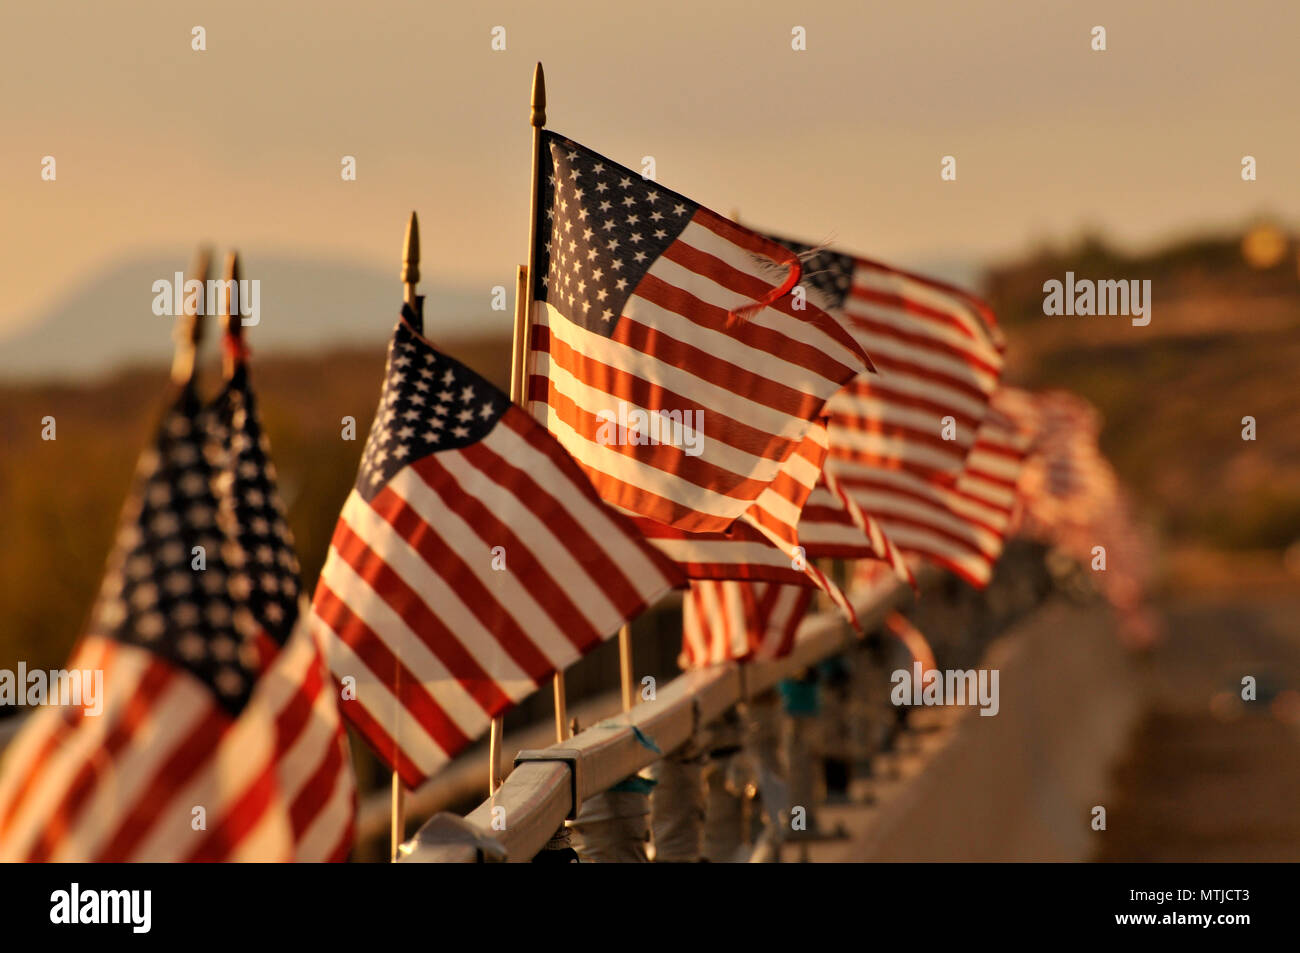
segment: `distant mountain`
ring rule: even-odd
[[[0,338],[0,380],[85,379],[130,365],[170,363],[173,318],[153,315],[154,281],[171,278],[186,266],[184,258],[156,256],[131,259],[104,270],[72,288],[29,325]],[[248,329],[249,343],[257,354],[299,352],[330,346],[368,343],[382,349],[402,299],[396,265],[392,274],[338,262],[267,256],[251,253],[244,261],[244,277],[260,281],[260,324]],[[490,289],[445,286],[429,280],[423,282],[427,331],[436,342],[511,333],[512,313],[490,310]],[[207,332],[215,336],[215,320]]]

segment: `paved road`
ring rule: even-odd
[[[1168,607],[1169,640],[1150,658],[1143,683],[1149,698],[1131,743],[1116,770],[1106,833],[1099,839],[1095,859],[1110,861],[1300,861],[1300,644],[1300,597],[1272,595],[1245,600],[1219,597]],[[1248,674],[1258,679],[1258,701],[1240,701],[1241,679]]]

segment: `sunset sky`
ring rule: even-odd
[[[627,165],[655,156],[659,182],[750,223],[905,264],[942,259],[989,261],[1093,226],[1130,245],[1151,244],[1197,228],[1230,228],[1265,210],[1294,225],[1300,217],[1300,126],[1297,122],[1299,6],[1277,2],[908,3],[588,2],[529,3],[321,2],[290,8],[248,0],[211,4],[162,0],[120,4],[6,3],[1,11],[0,287],[0,337],[31,322],[69,289],[128,257],[163,253],[185,261],[200,238],[284,256],[340,262],[396,273],[405,216],[417,208],[424,224],[425,288],[507,285],[526,250],[529,79],[535,59],[547,66],[550,126]],[[1258,157],[1259,182],[1242,183],[1239,164],[1246,153]],[[940,158],[957,157],[957,182],[940,181]],[[1093,53],[1088,32],[1105,25],[1109,50]],[[358,181],[341,181],[340,159],[357,157]],[[44,155],[57,158],[57,182],[39,178]],[[807,28],[807,51],[790,50],[794,25]],[[194,25],[206,27],[207,51],[190,50]],[[491,29],[506,26],[507,51],[491,50]]]

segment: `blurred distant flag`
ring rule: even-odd
[[[787,656],[795,642],[795,634],[812,601],[813,591],[805,587],[763,581],[751,582],[732,580],[697,580],[692,582],[683,604],[683,642],[680,662],[684,669],[700,668],[729,661],[772,660]]]
[[[191,385],[181,388],[163,418],[153,446],[142,456],[90,626],[66,668],[103,672],[103,701],[39,709],[8,750],[0,780],[0,859],[39,861],[188,861],[345,859],[352,842],[353,788],[338,718],[320,659],[301,628],[293,628],[297,570],[243,379],[233,382],[219,405],[228,430],[201,408]],[[232,481],[242,490],[260,487],[262,501],[232,499]]]
[[[689,532],[724,532],[775,479],[835,390],[872,366],[865,352],[840,323],[813,304],[800,311],[790,293],[801,276],[794,253],[569,140],[546,131],[542,143],[528,398],[536,415],[576,459],[606,501],[629,512]]]
[[[986,586],[1002,550],[1017,506],[1017,484],[1032,435],[1021,430],[1012,419],[994,406],[985,415],[962,469],[952,484],[924,479],[907,470],[873,472],[866,468],[844,466],[838,457],[829,462],[828,471],[842,482],[846,494],[863,510],[873,515],[886,535],[905,554],[918,557],[950,571],[977,587]]]
[[[1048,526],[1088,523],[1115,492],[1117,483],[1099,448],[1100,414],[1088,401],[1074,394],[1058,390],[1035,394],[1037,431],[1034,452],[1026,479],[1032,514]]]
[[[307,605],[301,589],[298,562],[266,435],[263,431],[249,380],[249,368],[241,353],[231,377],[213,405],[213,429],[221,445],[220,459],[224,462],[216,481],[222,509],[231,516],[237,547],[231,548],[232,561],[248,581],[248,609],[257,627],[264,667],[263,690],[282,694],[275,726],[281,792],[288,810],[296,861],[346,860],[353,838],[356,792],[347,737],[324,658],[309,631]],[[228,347],[239,346],[228,336]]]
[[[801,258],[803,284],[809,299],[841,320],[871,357],[880,374],[859,377],[830,400],[832,450],[860,467],[908,471],[929,482],[951,482],[960,471],[1001,376],[1005,343],[989,305],[960,289],[872,261],[784,239],[776,239]],[[952,417],[952,439],[944,439],[943,420]]]
[[[420,334],[418,317],[406,307],[390,342],[383,392],[352,493],[344,505],[313,601],[314,628],[344,693],[343,711],[383,760],[414,788],[485,731],[492,720],[535,690],[544,679],[567,667],[684,579],[668,559],[646,544],[627,519],[601,502],[587,478],[554,438],[489,382],[436,349]]]
[[[1095,586],[1115,609],[1121,636],[1133,647],[1146,647],[1160,637],[1160,622],[1145,602],[1154,567],[1155,547],[1148,528],[1140,523],[1128,496],[1098,444],[1102,416],[1086,399],[1062,390],[1034,394],[1017,392],[1008,407],[1025,429],[1032,430],[1035,439],[1018,481],[1018,508],[1012,529],[1019,535],[1056,547],[1084,566],[1093,567],[1099,546],[1105,551],[1104,570],[1093,573]]]
[[[929,559],[977,585],[985,585],[997,558],[1014,501],[1015,471],[1019,464],[1016,433],[1002,416],[985,424],[1001,377],[1005,340],[989,307],[978,298],[951,286],[868,260],[784,239],[775,239],[800,256],[804,272],[802,282],[808,298],[841,320],[872,358],[880,373],[858,376],[828,401],[829,451],[824,470],[839,494],[818,492],[799,531],[800,541],[813,553],[817,530],[870,520],[877,532],[904,554]],[[854,505],[852,521],[824,506],[838,495]],[[828,539],[825,555],[837,555]]]

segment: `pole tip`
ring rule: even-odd
[[[530,121],[532,126],[540,128],[546,125],[546,95],[544,69],[542,63],[538,61],[535,68],[533,80],[531,102],[531,114]]]
[[[402,259],[402,267],[400,276],[403,283],[412,286],[418,283],[420,279],[419,265],[420,259],[420,250],[418,216],[416,212],[412,211],[408,220],[405,234]]]
[[[206,245],[200,245],[196,251],[190,267],[189,276],[206,285],[211,267],[211,248]]]
[[[225,296],[222,318],[224,332],[231,337],[240,337],[242,330],[242,320],[232,320],[232,304],[235,299],[235,290],[229,290]],[[237,289],[241,276],[241,271],[239,257],[237,251],[232,250],[226,255],[224,278],[228,289]]]
[[[192,309],[183,299],[174,329],[175,348],[171,375],[174,382],[183,386],[192,379],[196,363],[197,349],[201,339],[204,325],[202,312],[196,307]],[[211,249],[205,245],[200,245],[197,249],[187,276],[189,280],[195,280],[206,286],[211,264]],[[197,307],[197,298],[194,303]]]

